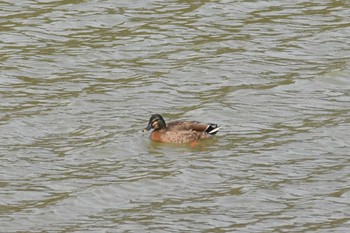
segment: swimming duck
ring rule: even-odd
[[[164,118],[159,114],[153,114],[150,118],[149,122],[147,126],[143,131],[148,131],[153,128],[153,130],[150,135],[151,140],[160,142],[179,143],[184,143],[195,142],[201,139],[207,138],[215,135],[219,131],[220,127],[216,124],[208,124],[202,123],[195,121],[176,121],[166,124]]]

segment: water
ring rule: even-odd
[[[1,232],[217,232],[347,232],[350,227],[350,145],[349,141],[350,111],[350,4],[346,0],[302,1],[100,1],[37,1],[2,1],[1,5],[0,150],[0,220]],[[141,133],[152,113],[160,113],[168,120],[186,119],[217,123],[223,128],[214,139],[205,141],[194,147],[150,142],[147,133]]]

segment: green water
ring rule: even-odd
[[[0,28],[1,63],[0,92],[0,232],[346,232],[350,227],[349,207],[350,195],[350,132],[350,3],[344,0],[304,1],[82,1],[8,1],[0,2],[1,23]],[[194,147],[149,142],[148,133],[141,133],[152,113],[161,113],[167,121],[182,119],[218,123],[222,128],[216,137]]]

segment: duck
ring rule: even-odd
[[[190,143],[199,141],[201,139],[209,138],[215,135],[219,131],[220,127],[216,124],[209,124],[203,123],[196,121],[177,121],[171,122],[167,124],[164,119],[160,114],[153,114],[150,118],[147,127],[142,131],[148,131],[154,129],[150,135],[150,139],[153,141],[171,143]]]

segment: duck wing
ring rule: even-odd
[[[207,128],[208,130],[209,124],[207,124],[195,121],[174,121],[176,122],[171,122],[167,125],[167,129],[170,131],[190,131],[205,132]]]

